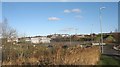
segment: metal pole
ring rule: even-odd
[[[103,53],[103,40],[102,27],[102,15],[101,10],[105,8],[106,7],[101,7],[100,10],[100,24],[101,36],[101,46],[100,44],[101,48],[101,53]]]
[[[71,44],[71,33],[70,35],[70,46]]]

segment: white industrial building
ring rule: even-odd
[[[41,37],[40,39],[40,43],[50,43],[50,40],[52,39],[45,37]]]
[[[51,39],[45,36],[41,36],[43,37],[35,37],[31,38],[31,42],[34,43],[50,43],[50,41]]]
[[[32,39],[31,37],[31,42],[34,43],[39,43],[39,38],[37,38],[33,37]]]

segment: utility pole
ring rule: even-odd
[[[93,34],[92,29],[93,25],[92,23],[91,32],[91,43],[93,43]]]

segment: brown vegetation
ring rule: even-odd
[[[86,48],[82,48],[78,45],[79,46],[73,46],[63,47],[59,45],[55,45],[52,47],[43,46],[39,45],[34,46],[32,45],[18,44],[20,45],[9,45],[11,44],[4,46],[3,53],[3,60],[2,64],[5,65],[96,65],[99,60],[100,56],[99,46],[98,48],[98,46],[94,46]]]

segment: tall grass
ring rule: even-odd
[[[100,53],[99,48],[98,46],[94,46],[87,48],[83,48],[78,45],[79,46],[75,46],[69,47],[71,46],[65,47],[67,48],[60,46],[62,45],[59,44],[55,45],[52,47],[43,46],[37,45],[35,47],[31,45],[21,45],[24,47],[17,47],[20,45],[15,46],[14,44],[12,47],[10,50],[11,50],[11,52],[7,49],[2,50],[4,51],[3,54],[3,60],[2,64],[5,65],[96,65],[98,62],[100,57]],[[30,47],[27,49],[25,48]],[[12,48],[17,48],[15,49]],[[7,52],[8,51],[10,52]],[[4,53],[5,52],[7,53]]]

